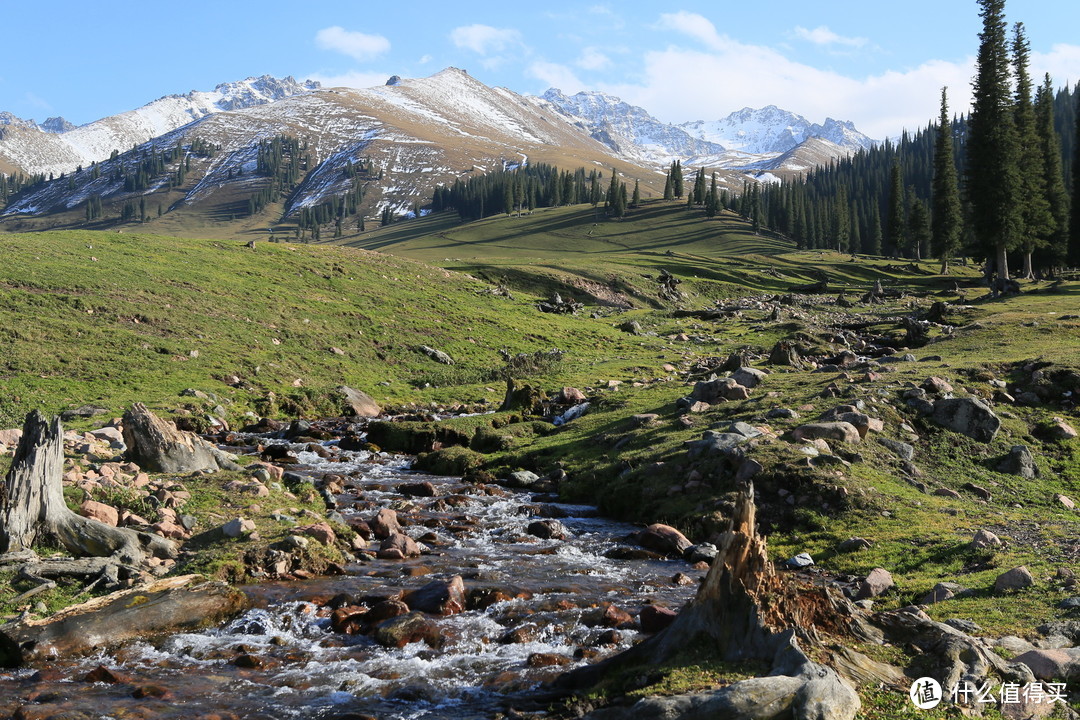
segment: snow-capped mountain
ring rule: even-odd
[[[822,124],[812,123],[802,116],[770,105],[760,109],[745,108],[717,121],[697,121],[682,124],[678,126],[694,137],[706,141],[722,145],[727,149],[756,154],[774,154],[788,152],[810,138],[820,138],[853,151],[870,148],[875,142],[857,130],[851,122],[839,121],[829,118]]]
[[[599,92],[581,92],[568,96],[559,90],[551,87],[539,99],[582,126],[593,137],[620,154],[644,161],[669,162],[673,159],[687,160],[722,155],[725,149],[720,144],[696,138],[681,128],[659,121],[641,107],[631,105],[614,96]]]
[[[280,79],[268,76],[217,85],[212,91],[192,91],[186,94],[165,96],[139,108],[76,127],[61,118],[51,118],[40,124],[16,118],[9,113],[0,114],[0,125],[6,126],[0,137],[0,164],[9,164],[27,174],[41,173],[58,175],[109,157],[113,150],[125,151],[209,115],[257,106],[318,89],[320,84],[311,80],[300,82],[291,77]]]
[[[450,68],[423,79],[397,79],[393,84],[365,89],[343,88],[309,89],[277,99],[223,112],[220,103],[243,95],[230,92],[208,98],[175,96],[156,101],[155,118],[171,118],[172,129],[132,148],[130,142],[116,158],[100,161],[93,172],[64,167],[68,175],[20,194],[0,214],[17,224],[32,216],[66,214],[75,223],[92,198],[100,198],[104,217],[115,219],[125,205],[152,206],[165,225],[190,212],[224,221],[251,222],[262,228],[322,203],[340,199],[359,186],[364,187],[363,211],[370,217],[386,206],[403,211],[417,201],[426,205],[436,184],[450,184],[459,178],[529,162],[546,162],[562,168],[595,167],[644,178],[657,173],[617,155],[550,108],[503,88],[490,88],[461,70]],[[258,171],[259,144],[282,135],[295,137],[303,147],[303,175],[286,200],[262,216],[252,215],[248,201],[270,186],[270,178]],[[55,137],[32,129],[39,138],[67,138],[82,131],[82,127]],[[172,151],[179,144],[184,150],[184,161],[176,160]],[[188,123],[177,126],[176,113],[189,113]]]

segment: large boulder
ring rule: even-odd
[[[713,404],[723,401],[746,400],[749,396],[748,388],[740,384],[733,378],[722,378],[705,381],[700,381],[696,383],[690,397],[695,400]]]
[[[1001,425],[1000,420],[988,406],[977,398],[942,398],[933,403],[932,419],[938,424],[981,442],[988,442],[992,441]]]
[[[123,435],[127,450],[127,458],[148,472],[173,473],[189,473],[198,471],[223,469],[238,470],[243,469],[229,460],[220,450],[193,433],[179,430],[171,423],[158,418],[141,403],[136,403],[123,415]]]
[[[335,400],[340,408],[341,413],[345,416],[365,417],[369,418],[378,417],[381,413],[381,409],[374,399],[365,393],[347,386],[342,385],[335,389]]]

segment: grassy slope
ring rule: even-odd
[[[462,275],[379,254],[345,248],[260,243],[255,252],[231,241],[191,240],[135,234],[68,232],[0,236],[6,262],[0,269],[0,427],[16,425],[31,407],[51,412],[88,403],[101,403],[116,413],[134,400],[162,406],[179,404],[178,392],[192,386],[235,403],[225,408],[235,416],[271,391],[280,396],[299,392],[293,383],[317,390],[343,383],[363,389],[382,401],[477,401],[493,395],[484,389],[493,381],[486,373],[502,364],[497,351],[528,352],[558,347],[571,353],[570,373],[613,373],[622,361],[607,361],[606,354],[642,354],[641,344],[614,330],[609,322],[537,313],[529,297],[509,299],[482,295],[488,285]],[[415,350],[421,343],[440,348],[459,361],[453,369],[436,364]],[[436,387],[418,391],[423,384],[441,385],[472,380],[468,394]],[[230,389],[220,379],[233,373],[245,380],[245,389]]]
[[[844,399],[823,400],[818,394],[835,376],[777,369],[750,402],[717,405],[687,429],[675,422],[674,400],[689,392],[683,372],[700,359],[747,347],[764,354],[776,340],[801,333],[825,350],[831,346],[821,319],[836,311],[830,296],[769,323],[767,306],[724,321],[704,321],[647,309],[657,303],[654,275],[662,266],[683,280],[687,307],[701,308],[738,293],[780,293],[825,271],[834,285],[862,292],[876,279],[923,294],[883,307],[854,309],[894,317],[939,299],[959,300],[947,291],[956,279],[974,286],[973,267],[942,279],[927,262],[915,273],[895,261],[793,251],[781,242],[755,236],[735,217],[707,221],[675,204],[657,202],[621,222],[593,223],[592,209],[577,207],[458,225],[439,215],[367,233],[362,245],[443,266],[445,270],[351,248],[260,244],[254,253],[232,242],[112,234],[64,233],[0,237],[9,262],[0,271],[0,357],[6,365],[0,396],[0,420],[9,426],[30,406],[53,410],[96,400],[117,411],[133,399],[175,407],[179,390],[191,385],[232,399],[237,414],[267,392],[290,393],[297,377],[313,388],[348,382],[390,402],[468,401],[502,397],[489,372],[500,364],[496,350],[531,351],[557,346],[570,351],[570,360],[541,383],[549,390],[574,383],[603,398],[592,413],[553,434],[520,433],[508,450],[486,456],[491,468],[565,466],[572,478],[567,490],[626,517],[675,522],[699,538],[722,521],[723,495],[730,487],[721,469],[705,467],[703,487],[685,488],[690,466],[683,444],[708,427],[738,419],[760,422],[769,407],[813,405],[802,416],[808,420]],[[1029,293],[1002,301],[976,301],[950,318],[963,329],[915,352],[943,359],[902,365],[873,383],[838,381],[843,391],[864,400],[894,438],[905,421],[920,434],[915,461],[928,485],[958,489],[969,480],[992,489],[991,503],[924,495],[907,482],[897,460],[874,442],[851,448],[864,458],[848,467],[811,470],[798,465],[794,447],[781,441],[760,451],[758,458],[777,471],[760,479],[759,498],[773,522],[770,544],[777,560],[806,549],[831,571],[859,574],[879,565],[892,571],[900,589],[882,601],[885,606],[914,602],[940,579],[955,580],[978,590],[974,597],[932,606],[931,615],[973,617],[992,633],[1022,632],[1059,614],[1054,605],[1068,593],[1051,579],[1058,566],[1077,567],[1076,516],[1053,502],[1055,492],[1080,497],[1079,442],[1050,443],[1034,430],[1054,414],[1080,426],[1078,414],[1055,406],[1000,407],[1004,430],[987,446],[928,425],[904,408],[899,392],[930,375],[943,375],[963,391],[989,395],[989,376],[1021,381],[1020,365],[1032,358],[1076,368],[1080,322],[1060,318],[1076,311],[1080,285],[1066,282],[1051,293]],[[631,300],[647,336],[633,337],[613,329],[622,316],[558,318],[534,310],[535,297],[561,288],[580,299],[618,295]],[[1033,447],[1042,473],[1034,482],[997,473],[996,462],[1015,443]],[[1039,585],[1004,601],[986,591],[998,573],[1019,563],[1031,567]],[[994,553],[972,553],[965,546],[975,527],[998,530],[1008,546]],[[421,342],[443,348],[460,360],[453,369],[435,365],[412,349]],[[515,287],[515,300],[477,294],[491,286],[454,270]],[[837,553],[837,543],[856,534],[870,539],[875,547],[858,553]],[[845,511],[818,500],[840,486],[853,497]],[[217,378],[229,372],[244,376],[251,389],[230,391]],[[656,411],[658,424],[635,429],[628,415]],[[797,507],[787,512],[777,490],[788,485],[800,497]],[[607,378],[624,381],[618,390],[600,389]],[[781,433],[793,423],[774,420],[773,429]]]

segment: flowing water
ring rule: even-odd
[[[350,564],[346,575],[291,582],[273,582],[247,588],[257,607],[222,627],[135,644],[80,660],[61,660],[44,668],[0,672],[0,714],[23,706],[22,717],[105,718],[339,718],[368,716],[381,719],[488,718],[526,701],[530,690],[570,668],[614,654],[641,636],[632,627],[613,630],[601,615],[609,603],[634,614],[649,602],[677,610],[692,594],[697,584],[677,584],[672,577],[681,572],[701,577],[683,561],[654,559],[614,560],[604,555],[626,542],[634,527],[597,517],[594,508],[561,504],[499,487],[467,485],[456,479],[410,473],[406,456],[340,451],[329,441],[330,460],[298,447],[298,473],[347,475],[349,489],[337,498],[340,513],[370,519],[382,506],[397,509],[405,532],[424,545],[422,556],[406,560],[370,560]],[[499,590],[505,598],[486,607],[434,619],[441,641],[433,647],[421,642],[386,649],[367,636],[336,633],[330,627],[328,599],[345,594],[355,600],[384,597],[461,575],[467,591]],[[534,519],[557,517],[569,532],[564,539],[538,539],[525,530]],[[397,485],[429,480],[438,490],[434,498],[405,497]],[[116,684],[86,682],[85,675],[99,665],[112,669],[129,681]]]

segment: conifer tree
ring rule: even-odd
[[[948,112],[947,89],[943,87],[941,94],[941,106],[934,153],[934,170],[932,196],[932,251],[941,261],[940,274],[948,274],[950,256],[959,250],[962,236],[963,219],[958,180],[954,156],[952,128]]]
[[[883,237],[880,213],[878,203],[874,202],[871,210],[870,231],[868,235],[864,238],[863,249],[865,254],[881,256],[882,252]]]
[[[929,248],[932,238],[932,234],[930,222],[930,216],[925,203],[911,192],[911,204],[908,219],[908,240],[910,250],[917,262],[922,259],[925,251]]]
[[[1023,278],[1034,279],[1032,257],[1034,252],[1047,244],[1052,228],[1053,221],[1047,199],[1045,171],[1037,129],[1032,96],[1032,85],[1028,69],[1030,50],[1022,22],[1014,25],[1013,54],[1013,66],[1016,82],[1013,112],[1018,154],[1020,216],[1022,221],[1020,245],[1024,260]]]
[[[1037,90],[1035,103],[1036,127],[1040,148],[1047,203],[1052,220],[1047,237],[1047,250],[1040,264],[1048,268],[1059,267],[1065,263],[1069,233],[1069,201],[1064,182],[1060,142],[1054,123],[1054,97],[1050,76],[1046,73],[1043,85]]]
[[[704,168],[699,168],[698,172],[695,179],[693,190],[693,203],[696,205],[701,205],[705,202],[706,188],[704,173]]]
[[[681,161],[677,160],[673,162],[671,173],[674,194],[677,199],[683,197],[684,191],[684,185]]]
[[[886,254],[893,255],[898,254],[906,244],[906,232],[905,193],[902,174],[899,161],[894,161],[890,176],[890,188],[885,231]]]
[[[1080,267],[1080,84],[1075,96],[1076,107],[1074,129],[1074,152],[1071,175],[1072,183],[1072,197],[1067,262],[1070,267]]]
[[[664,189],[663,194],[663,200],[674,200],[674,190],[672,182],[671,175],[670,171],[666,176]]]
[[[635,178],[635,183],[631,201],[630,207],[635,208],[639,206],[641,202],[641,198],[639,186],[639,181]]]
[[[987,263],[987,276],[996,273],[999,284],[1009,279],[1008,252],[1020,244],[1022,223],[1019,199],[1020,181],[1017,146],[1010,93],[1010,71],[1003,0],[977,0],[983,22],[973,87],[974,103],[968,123],[967,150],[967,187],[975,239]]]

